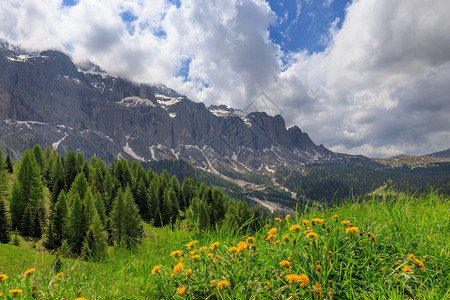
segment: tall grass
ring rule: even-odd
[[[450,210],[449,199],[432,192],[419,198],[411,195],[388,195],[383,201],[375,197],[357,201],[348,201],[342,205],[325,208],[312,208],[299,212],[291,217],[271,221],[267,227],[253,235],[254,240],[248,239],[251,233],[220,227],[205,232],[146,227],[146,238],[132,250],[112,248],[108,262],[96,263],[65,259],[60,272],[53,271],[50,257],[26,261],[29,265],[20,264],[23,259],[9,250],[16,247],[5,245],[0,246],[0,271],[9,276],[0,286],[1,292],[11,298],[10,289],[22,289],[24,293],[18,294],[24,299],[32,299],[33,293],[42,299],[74,299],[80,297],[94,299],[296,299],[450,299]],[[23,272],[31,267],[37,269],[23,278]],[[276,233],[271,237],[268,231],[276,227]],[[217,249],[212,245],[218,241]],[[310,224],[314,218],[316,225]],[[183,251],[179,257],[177,250]]]

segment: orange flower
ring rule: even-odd
[[[277,231],[277,228],[271,228],[268,232],[269,237],[271,235],[275,235]]]
[[[313,226],[314,225],[320,225],[324,223],[324,219],[316,218],[315,218],[311,220]]]
[[[295,232],[297,232],[301,230],[301,226],[297,224],[294,224],[296,225],[292,225],[290,228],[290,231]]]
[[[214,250],[218,248],[219,244],[219,242],[217,242],[213,243],[210,247],[210,250]]]
[[[8,277],[6,274],[0,274],[0,282],[4,282]]]
[[[404,271],[402,272],[412,272],[412,269],[408,266],[405,265],[402,270]]]
[[[308,284],[309,284],[309,278],[304,274],[299,275],[295,274],[289,274],[285,276],[287,282],[288,281],[290,283],[300,283],[300,286],[304,286]]]
[[[275,218],[276,223],[277,222],[281,222],[281,219],[279,218]]]
[[[251,244],[255,243],[255,238],[250,236],[250,238],[249,236],[246,240],[247,243]]]
[[[238,248],[238,252],[241,252],[242,250],[247,249],[248,245],[246,242],[240,241],[242,242],[239,242],[237,246]]]
[[[358,228],[353,226],[354,227],[350,227],[345,230],[346,233],[350,233],[350,234],[359,232],[359,229]]]
[[[175,266],[173,270],[173,271],[175,274],[179,274],[184,270],[184,266],[183,263],[179,262],[181,263],[179,263],[176,265]]]
[[[28,270],[24,272],[23,277],[30,276],[31,276],[34,271],[35,273],[35,268],[31,268],[33,269],[28,269]]]
[[[279,263],[280,267],[286,268],[289,268],[290,266],[290,262],[287,260],[283,260]]]
[[[234,247],[230,247],[229,250],[230,252],[234,253],[238,252],[238,248],[233,246]]]
[[[305,226],[309,226],[310,225],[310,221],[306,219],[303,219],[302,221]]]
[[[329,219],[333,219],[337,220],[338,218],[338,216],[336,215],[333,216]]]
[[[287,216],[286,214],[285,220],[288,221],[291,217],[291,216],[289,213]]]
[[[229,286],[229,282],[226,280],[220,280],[217,284],[218,289],[224,289],[222,288],[227,287]]]
[[[155,266],[154,266],[151,272],[151,274],[155,274],[160,273],[161,265],[157,265]]]
[[[170,255],[171,256],[176,257],[180,257],[183,253],[183,251],[181,250],[175,250],[177,251],[172,251]]]
[[[310,239],[315,240],[318,236],[317,234],[313,232],[309,232],[306,237]]]
[[[177,290],[177,294],[180,295],[184,294],[185,292],[185,287],[182,285],[180,285]]]

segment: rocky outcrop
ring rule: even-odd
[[[184,159],[197,166],[214,172],[217,167],[228,167],[240,172],[259,171],[272,172],[278,166],[301,166],[305,164],[347,159],[348,156],[334,153],[322,146],[315,145],[310,138],[297,127],[287,128],[281,115],[270,116],[263,112],[245,112],[223,106],[206,107],[203,103],[197,103],[162,85],[136,84],[122,78],[109,76],[92,64],[75,65],[67,55],[57,51],[45,51],[38,54],[24,54],[4,43],[0,51],[0,145],[13,153],[18,153],[38,143],[44,146],[50,146],[62,153],[70,149],[78,150],[88,156],[97,155],[109,163],[118,158],[125,157],[143,161],[157,160],[165,158]]]

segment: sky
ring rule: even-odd
[[[209,104],[224,104],[231,107],[247,110],[257,104],[261,95],[267,96],[268,111],[283,115],[287,126],[298,125],[317,144],[322,144],[333,151],[377,157],[387,157],[400,154],[419,155],[447,149],[450,145],[450,0],[214,0],[1,0],[0,5],[0,38],[30,50],[58,49],[68,54],[77,62],[91,61],[112,74],[143,83],[162,83],[194,100]]]

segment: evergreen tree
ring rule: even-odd
[[[22,217],[21,228],[20,226],[22,235],[27,236],[33,236],[34,216],[33,212],[33,208],[31,204],[27,204],[25,208],[24,213]]]
[[[210,219],[208,211],[208,207],[207,203],[202,200],[201,200],[199,204],[198,219],[198,225],[200,229],[205,229],[209,226],[210,222]]]
[[[1,200],[6,196],[7,188],[7,173],[6,164],[4,158],[3,151],[0,146],[0,200]]]
[[[178,199],[174,190],[173,190],[171,186],[167,192],[168,201],[170,202],[171,206],[171,220],[173,224],[178,216]]]
[[[97,212],[104,228],[106,228],[107,222],[106,211],[105,207],[104,202],[101,195],[100,194],[96,194],[95,197],[95,204]]]
[[[73,150],[69,150],[64,158],[65,175],[66,179],[65,181],[66,185],[66,190],[69,190],[79,171],[77,167],[77,158],[76,154]]]
[[[95,200],[91,193],[89,189],[88,188],[83,201],[82,200],[83,207],[85,224],[84,225],[87,230],[92,223],[92,221],[95,215],[98,214],[95,203]]]
[[[158,220],[159,218],[160,212],[159,207],[158,190],[159,180],[152,180],[148,189],[148,210],[147,208],[148,215],[147,217],[149,222],[157,216],[158,216]],[[158,208],[158,214],[156,211]]]
[[[77,193],[80,197],[81,201],[83,201],[85,197],[85,195],[89,188],[84,173],[80,172],[75,178],[70,189],[69,194],[69,199],[73,199]]]
[[[64,190],[59,194],[57,201],[54,206],[50,217],[48,233],[47,242],[47,248],[51,249],[55,249],[61,246],[63,240],[67,238],[68,207]]]
[[[114,167],[114,175],[118,180],[119,181],[122,188],[123,189],[124,189],[128,186],[132,187],[133,185],[133,179],[130,167],[129,162],[128,160],[119,160],[115,162]]]
[[[82,253],[85,257],[85,258],[89,259],[93,261],[101,261],[106,257],[107,253],[107,234],[105,230],[98,214],[95,215],[90,226],[83,243]]]
[[[169,174],[166,169],[164,169],[161,174],[160,179],[163,190],[166,190],[169,184],[170,179]]]
[[[68,223],[67,229],[68,233],[68,243],[73,251],[76,253],[80,253],[82,246],[85,234],[85,225],[84,216],[81,199],[79,195],[75,193],[75,197],[71,206],[69,210]]]
[[[114,240],[120,245],[124,244],[129,247],[132,243],[137,241],[141,236],[143,232],[143,228],[141,222],[138,209],[134,202],[130,189],[128,187],[124,193],[120,188],[115,199],[111,213],[111,227]]]
[[[136,193],[134,198],[137,206],[138,206],[140,214],[145,221],[150,221],[149,214],[149,210],[148,212],[149,207],[148,202],[149,204],[147,190],[145,183],[144,178],[141,177],[137,188]]]
[[[6,168],[8,172],[12,174],[13,172],[13,166],[9,152],[6,157]]]
[[[11,217],[12,227],[16,229],[20,229],[22,224],[22,217],[25,210],[26,202],[22,194],[22,189],[20,188],[20,184],[18,180],[15,180],[13,184],[10,202],[10,211]]]
[[[40,214],[39,210],[35,210],[34,213],[33,219],[32,236],[36,238],[41,238],[42,236],[42,227]]]
[[[50,192],[51,190],[52,194],[52,202],[55,203],[61,191],[65,190],[65,185],[66,187],[65,180],[64,167],[63,167],[61,158],[60,158],[59,154],[57,154],[52,158],[53,162],[51,167],[50,178],[51,176],[49,187],[51,186]]]
[[[185,209],[190,206],[190,200],[194,197],[195,193],[195,184],[192,180],[185,177],[182,184],[181,190],[181,194],[180,209],[184,210]]]
[[[104,175],[103,185],[104,191],[104,197],[105,207],[108,215],[111,209],[113,200],[115,196],[113,193],[113,179],[109,170],[106,170],[105,174]]]
[[[181,189],[179,181],[175,175],[173,175],[170,180],[169,185],[170,189],[171,187],[174,192],[177,200],[177,210],[180,205],[181,195]]]
[[[38,164],[41,175],[43,176],[46,163],[43,151],[42,152],[42,147],[38,144],[36,144],[33,149],[33,153],[36,163]]]
[[[5,244],[9,243],[10,239],[11,229],[10,224],[10,219],[6,208],[6,204],[4,200],[0,197],[0,243],[5,243]]]

